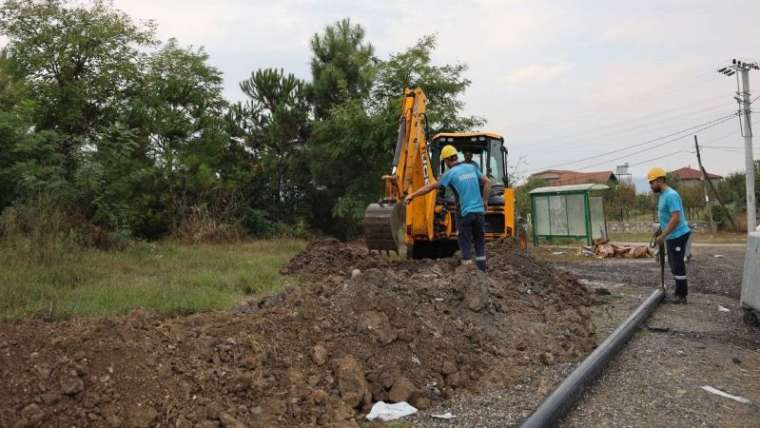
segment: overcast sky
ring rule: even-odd
[[[760,60],[760,1],[671,0],[605,1],[360,1],[294,0],[290,1],[196,0],[114,0],[115,5],[136,18],[156,20],[160,38],[176,37],[184,45],[204,46],[210,55],[210,62],[224,72],[226,97],[235,100],[243,98],[237,84],[258,67],[280,67],[303,78],[309,78],[309,38],[328,24],[345,17],[363,26],[381,58],[404,49],[425,34],[438,33],[440,43],[433,60],[438,64],[464,62],[470,66],[467,76],[473,83],[464,97],[466,112],[487,118],[487,129],[504,134],[513,160],[521,159],[518,170],[523,174],[545,168],[604,170],[628,161],[635,176],[643,176],[648,167],[656,164],[670,169],[697,164],[691,134],[673,143],[667,137],[643,146],[635,146],[697,125],[704,124],[736,111],[736,80],[715,73],[733,57]],[[709,171],[723,173],[743,169],[744,161],[738,118],[699,132],[700,144],[717,147],[705,149],[704,160]],[[760,71],[752,74],[756,95],[760,95]],[[610,155],[571,163],[605,153]],[[760,140],[754,152],[760,155]]]

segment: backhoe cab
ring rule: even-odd
[[[460,162],[471,162],[480,168],[481,172],[491,180],[491,188],[488,200],[488,210],[485,217],[486,240],[492,240],[514,235],[515,226],[515,200],[514,189],[510,188],[507,170],[507,150],[502,136],[491,132],[471,132],[469,133],[443,133],[435,135],[431,147],[431,158],[434,165],[434,173],[437,179],[446,171],[445,163],[440,158],[440,151],[446,145],[453,145],[459,152],[458,158]],[[438,191],[438,201],[447,211],[456,213],[458,208],[453,193],[449,188],[442,192]]]

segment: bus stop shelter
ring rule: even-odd
[[[588,183],[573,185],[541,187],[530,191],[533,235],[534,245],[538,246],[541,240],[550,241],[557,239],[566,239],[585,240],[587,245],[591,245],[594,239],[607,238],[607,231],[603,200],[599,192],[610,188],[603,184]]]

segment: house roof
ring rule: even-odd
[[[561,193],[573,192],[586,191],[605,190],[609,189],[609,186],[603,184],[593,183],[586,183],[584,184],[569,185],[559,186],[550,186],[537,188],[529,192],[529,194]]]
[[[701,180],[702,176],[701,171],[688,166],[670,172],[677,177],[681,180],[686,181]],[[708,178],[718,180],[723,178],[722,176],[715,174],[707,173]]]
[[[531,175],[532,178],[537,176],[555,181],[551,184],[560,185],[567,185],[587,183],[592,182],[601,183],[605,183],[609,181],[617,181],[615,174],[611,171],[583,172],[564,170],[544,170]]]
[[[554,175],[558,175],[566,173],[575,173],[575,171],[565,170],[547,169],[549,170],[545,170],[537,172],[530,175],[532,176],[547,175],[547,174]]]
[[[585,173],[581,172],[564,174],[560,175],[559,179],[557,182],[558,185],[567,185],[585,183],[593,182],[600,183],[605,183],[609,181],[616,181],[617,179],[612,171],[601,171],[597,172],[591,172]]]
[[[444,137],[461,138],[478,137],[482,136],[497,139],[503,139],[503,136],[493,132],[483,131],[481,132],[467,132],[445,133],[439,133],[434,136],[433,140]]]

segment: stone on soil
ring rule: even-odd
[[[477,280],[476,278],[472,278],[475,280],[468,283],[465,288],[465,295],[464,302],[467,308],[475,312],[479,312],[487,306],[489,299],[487,284],[486,282]]]
[[[553,354],[549,352],[545,352],[541,354],[540,358],[543,364],[548,365],[553,365],[555,361],[555,358]]]
[[[442,366],[441,373],[445,375],[451,374],[457,371],[457,367],[455,363],[449,360],[448,360],[444,362]]]
[[[366,311],[360,315],[358,323],[360,329],[365,332],[372,334],[381,345],[386,345],[391,343],[397,339],[398,335],[396,331],[391,328],[388,317],[384,312],[372,311]]]
[[[146,405],[139,407],[133,408],[129,415],[128,420],[129,421],[128,426],[131,428],[149,428],[153,426],[155,421],[159,415],[157,411],[152,406]]]
[[[225,412],[220,412],[219,419],[222,424],[224,428],[246,428],[247,426],[243,423],[229,414]]]
[[[404,376],[400,376],[394,383],[389,393],[389,401],[395,402],[410,401],[411,397],[415,394],[419,392],[418,388],[407,378]]]
[[[316,344],[312,349],[312,359],[317,366],[322,366],[327,360],[328,356],[328,352],[326,348],[320,344]]]
[[[345,403],[353,408],[357,407],[365,401],[369,401],[369,392],[363,370],[357,360],[352,355],[348,355],[337,361],[337,366],[335,373],[338,383],[338,388],[342,399]]]
[[[62,377],[60,383],[61,389],[65,395],[75,395],[83,391],[84,385],[82,379],[77,376],[72,374],[69,374]]]

